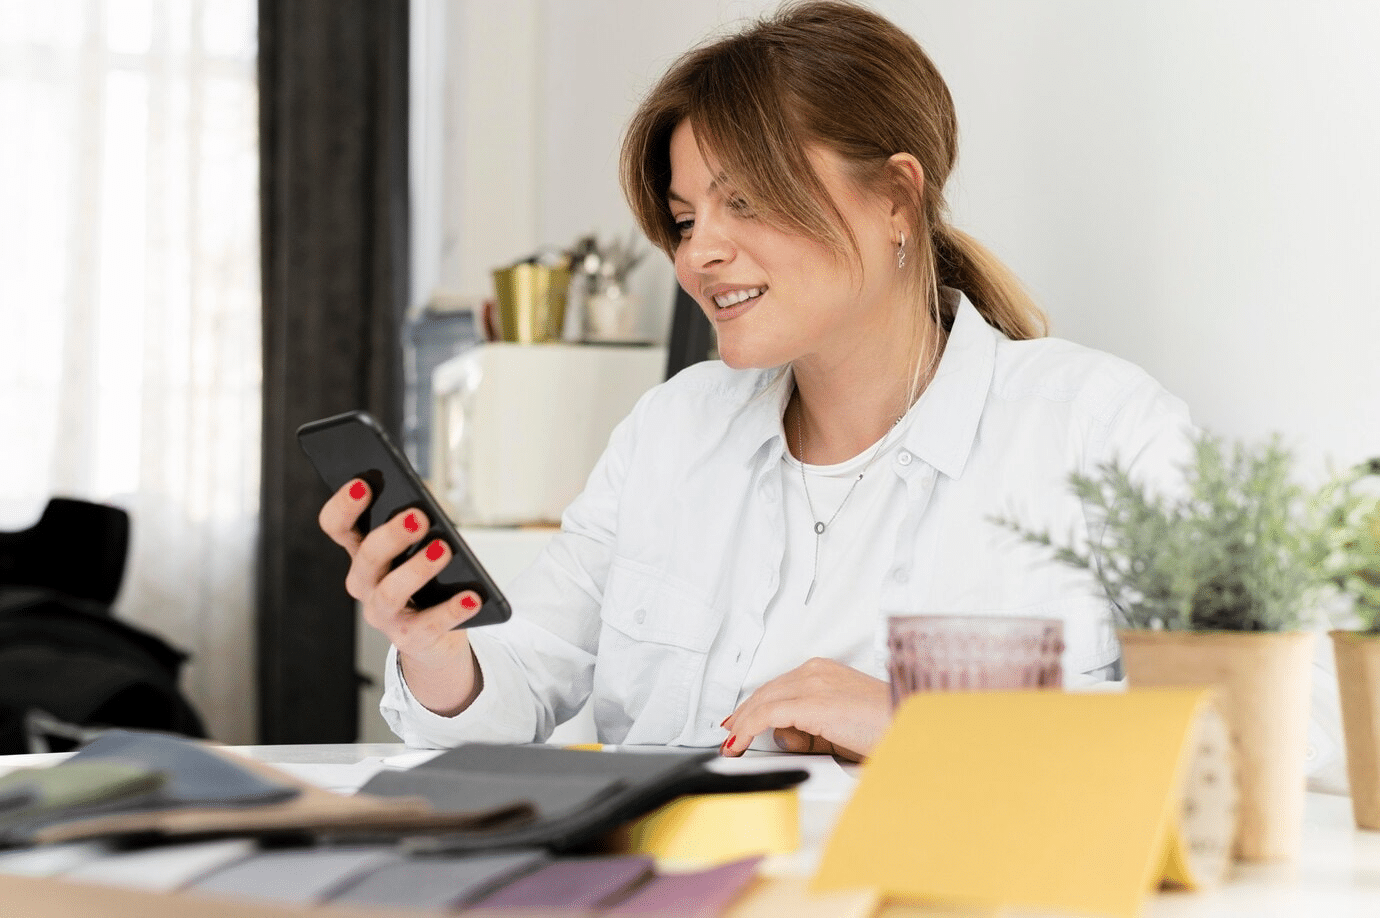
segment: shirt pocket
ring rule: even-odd
[[[629,743],[675,743],[689,723],[692,704],[703,682],[708,654],[719,628],[719,619],[711,607],[649,571],[616,559],[607,578],[601,613],[601,628],[594,682],[594,713],[605,741]]]

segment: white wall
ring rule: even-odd
[[[1380,58],[1371,47],[1380,30],[1380,4],[1362,0],[1161,0],[1152,4],[1098,0],[878,0],[874,5],[912,32],[940,66],[957,100],[962,139],[959,169],[948,189],[956,223],[986,242],[1021,275],[1051,315],[1054,333],[1120,354],[1143,365],[1189,402],[1200,422],[1224,433],[1252,438],[1280,430],[1311,460],[1349,461],[1380,452],[1380,285],[1375,265],[1380,248]],[[471,239],[466,257],[440,270],[437,288],[480,298],[488,293],[486,269],[547,242],[564,245],[583,232],[623,233],[633,225],[616,183],[616,155],[623,125],[641,93],[675,55],[724,22],[774,6],[767,2],[688,2],[684,0],[521,0],[512,5],[473,0],[448,6],[466,20],[465,59],[447,66],[461,69],[468,108],[460,107],[459,199],[448,202],[446,237]],[[672,274],[659,255],[639,272],[645,293],[670,305]],[[514,196],[530,209],[515,221],[504,210]],[[647,332],[664,336],[664,314],[647,317]]]
[[[1380,453],[1380,277],[1375,267],[1380,244],[1380,61],[1372,43],[1380,31],[1380,3],[1333,0],[1159,0],[1153,4],[1067,0],[1030,3],[977,0],[918,4],[894,1],[879,5],[927,46],[955,95],[963,137],[960,167],[951,189],[956,221],[984,239],[1020,274],[1050,312],[1055,333],[1120,354],[1143,365],[1191,404],[1200,423],[1238,437],[1282,431],[1305,455],[1347,461]]]

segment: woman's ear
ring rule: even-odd
[[[888,168],[892,175],[895,191],[892,195],[892,209],[893,231],[908,233],[912,231],[911,221],[918,216],[914,209],[922,206],[924,195],[924,176],[923,167],[913,155],[904,152],[893,154],[888,160]]]

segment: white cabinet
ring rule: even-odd
[[[437,366],[431,379],[435,397],[432,431],[432,490],[462,526],[491,526],[557,523],[565,507],[578,495],[613,430],[645,392],[664,377],[668,351],[663,347],[556,343],[532,345],[492,342],[469,350]]]
[[[654,346],[487,343],[438,365],[431,379],[436,396],[432,435],[431,489],[460,525],[462,535],[501,588],[524,570],[551,538],[564,507],[579,493],[614,428],[646,390],[663,379],[667,349]],[[383,636],[359,620],[356,667],[373,682],[362,689],[359,738],[363,743],[396,741],[378,713],[387,643]],[[593,741],[593,726],[587,710],[557,730],[551,741],[561,743]]]

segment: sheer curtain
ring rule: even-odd
[[[0,0],[0,509],[0,529],[20,529],[32,523],[51,494],[81,497],[123,505],[132,516],[131,556],[116,612],[193,654],[182,683],[217,740],[254,742],[253,567],[258,515],[261,386],[255,1],[242,0]]]

